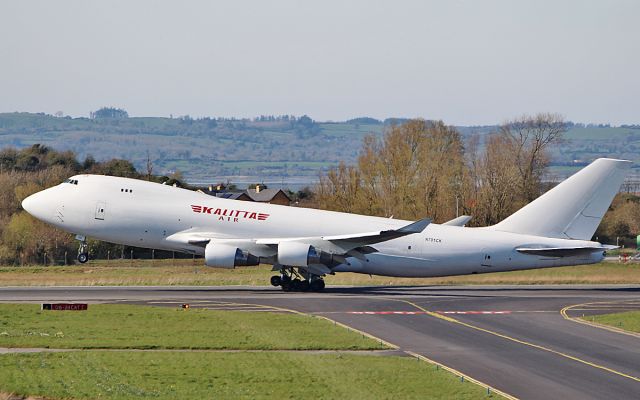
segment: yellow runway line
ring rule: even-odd
[[[504,392],[494,388],[457,370],[430,359],[422,355],[408,351],[404,352],[414,357],[432,364],[437,366],[456,375],[464,377],[464,379],[476,384],[486,389],[490,390],[490,392],[497,394],[506,398],[510,400],[517,400],[519,399]]]
[[[606,371],[613,374],[629,379],[640,382],[640,378],[591,362],[579,358],[547,347],[522,340],[484,328],[433,312],[429,311],[422,307],[412,302],[405,300],[397,300],[411,305],[414,307],[423,311],[428,315],[449,322],[461,325],[469,328],[496,336],[507,340],[544,351],[566,358],[591,367]]]

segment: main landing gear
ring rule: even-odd
[[[78,263],[79,261],[82,265],[83,264],[87,262],[89,258],[88,249],[88,245],[85,237],[77,234],[76,239],[80,241],[80,243],[77,257]]]
[[[283,291],[304,291],[321,292],[325,287],[325,283],[322,277],[302,271],[297,271],[292,267],[283,267],[280,271],[282,275],[276,275],[271,277],[270,282],[273,286],[277,287],[280,286]]]

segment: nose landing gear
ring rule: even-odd
[[[283,267],[280,271],[281,275],[272,276],[270,280],[271,285],[276,287],[280,286],[283,291],[306,291],[321,292],[325,287],[325,283],[322,277],[317,275],[311,274],[305,271],[296,272],[293,267]]]
[[[77,234],[76,239],[80,241],[80,242],[77,259],[81,264],[83,264],[87,262],[89,258],[88,249],[88,245],[85,237]]]

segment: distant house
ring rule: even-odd
[[[260,186],[242,191],[227,191],[224,185],[220,184],[215,186],[209,186],[208,190],[200,190],[201,192],[220,198],[236,200],[249,201],[290,206],[291,200],[287,194],[281,189],[273,189],[261,188]]]
[[[248,189],[242,193],[247,195],[252,201],[272,204],[287,205],[291,204],[291,200],[287,194],[281,189],[262,189],[261,190],[259,186],[254,189]]]
[[[213,194],[217,197],[222,198],[235,200],[250,201],[254,201],[244,192],[220,192]]]

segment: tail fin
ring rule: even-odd
[[[571,239],[590,240],[620,187],[631,165],[631,161],[601,158],[595,161],[504,220],[490,228],[495,230],[539,236]]]

